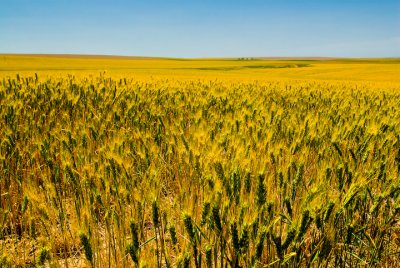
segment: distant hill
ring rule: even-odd
[[[335,60],[340,58],[332,57],[255,57],[255,59],[264,60]]]
[[[279,56],[257,57],[219,57],[185,58],[162,57],[156,56],[136,56],[114,55],[102,55],[80,54],[33,54],[29,53],[25,54],[13,53],[0,53],[0,56],[13,56],[36,57],[59,58],[84,59],[104,59],[139,60],[171,60],[186,61],[197,60],[215,61],[213,60],[222,61],[226,60],[231,61],[231,60],[250,61],[254,60],[287,61],[328,61],[351,62],[371,62],[398,63],[400,62],[400,58],[392,57],[394,58],[351,58],[329,57],[295,57],[284,56],[286,57]]]
[[[113,55],[100,55],[80,54],[20,54],[16,53],[6,54],[1,54],[0,52],[0,55],[17,56],[41,57],[65,58],[81,58],[102,59],[122,59],[135,60],[135,59],[139,60],[160,59],[162,58],[160,57],[139,56],[133,56]]]

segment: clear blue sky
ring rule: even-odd
[[[381,57],[400,57],[400,0],[233,0],[145,0],[139,1],[115,0],[0,0],[0,53],[59,53],[186,57],[297,56]]]

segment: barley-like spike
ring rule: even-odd
[[[343,167],[342,165],[338,165],[340,166],[336,167],[336,174],[338,181],[338,187],[339,191],[342,191],[343,189],[344,184]]]
[[[262,254],[264,246],[264,241],[267,233],[265,228],[262,228],[262,229],[259,236],[258,241],[256,245],[256,251],[255,255],[258,261],[262,256]]]
[[[334,144],[333,145],[336,150],[340,156],[341,158],[343,156],[342,152],[338,143],[336,141],[332,143]]]
[[[302,162],[297,169],[297,171],[295,177],[293,181],[292,188],[292,201],[294,201],[296,196],[298,186],[299,186],[302,180],[303,175],[304,165]]]
[[[301,222],[298,233],[297,240],[301,240],[305,234],[309,225],[311,219],[309,210],[305,210],[304,212],[303,210]]]
[[[233,195],[235,198],[235,203],[238,204],[240,199],[241,189],[241,176],[238,171],[234,171],[231,176],[231,180],[233,191]]]
[[[284,182],[284,177],[282,171],[280,171],[278,176],[279,186],[281,190],[282,190]]]
[[[252,239],[254,240],[256,239],[258,235],[259,225],[259,218],[255,218],[251,224],[250,223],[251,233]]]
[[[139,242],[138,227],[136,223],[132,221],[131,220],[130,226],[132,238],[132,244],[133,248],[135,251],[139,250]]]
[[[203,203],[201,216],[201,220],[200,224],[203,225],[206,223],[210,210],[211,206],[212,205],[208,202],[204,202],[206,203]]]
[[[346,239],[346,244],[349,245],[351,244],[352,238],[353,233],[355,228],[354,227],[353,225],[349,225],[348,227]]]
[[[232,239],[232,243],[234,250],[236,256],[240,254],[240,249],[239,236],[236,222],[232,222],[234,223],[231,223],[231,229]]]
[[[375,216],[379,209],[384,199],[385,198],[381,195],[378,195],[376,199],[375,197],[374,203],[370,210],[370,214]]]
[[[40,265],[44,265],[44,264],[48,259],[49,261],[50,256],[49,249],[48,247],[42,247],[39,254],[38,264]]]
[[[79,236],[81,243],[83,246],[86,259],[91,263],[92,263],[93,257],[92,248],[90,244],[89,240],[86,234],[82,232],[80,232]]]
[[[219,162],[218,162],[214,164],[215,171],[217,174],[218,178],[222,181],[226,180],[225,179],[224,171],[221,163]]]
[[[137,265],[138,264],[138,260],[137,251],[134,246],[133,243],[129,243],[126,248],[126,252],[131,256],[133,263],[134,261]]]
[[[335,203],[331,201],[330,200],[327,206],[327,208],[324,215],[324,223],[326,224],[330,217],[332,212],[335,205]]]
[[[250,241],[249,232],[249,227],[246,223],[243,227],[240,238],[239,242],[240,248],[242,251],[248,247]]]
[[[242,225],[244,219],[245,213],[246,215],[247,206],[245,206],[241,205],[240,208],[239,219],[238,221],[239,225]]]
[[[222,224],[221,219],[219,213],[219,208],[217,204],[214,204],[212,208],[212,221],[214,225],[220,233],[222,230]]]
[[[21,206],[21,210],[22,214],[24,214],[27,208],[29,200],[27,196],[24,196],[23,201]]]
[[[171,225],[169,228],[169,231],[171,239],[173,245],[176,245],[177,243],[177,239],[175,226]]]
[[[245,187],[246,193],[248,193],[249,194],[251,190],[251,176],[250,172],[247,172],[245,178]]]
[[[206,262],[207,268],[212,268],[212,249],[208,244],[205,248],[205,252]]]
[[[187,232],[189,236],[191,242],[194,244],[196,243],[196,239],[193,224],[192,219],[190,215],[186,214],[184,214],[183,217],[184,224]]]
[[[158,205],[156,200],[154,200],[152,204],[152,217],[153,223],[156,229],[159,225],[159,210]]]
[[[290,215],[291,218],[292,216],[292,208],[291,206],[289,197],[285,197],[284,202],[285,205],[289,215]]]
[[[35,221],[33,220],[31,220],[30,229],[29,231],[30,235],[31,238],[36,239],[36,228]]]
[[[264,205],[266,201],[266,189],[264,183],[264,174],[259,174],[258,176],[258,180],[256,197],[256,201],[258,206],[260,207]]]

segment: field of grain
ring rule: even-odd
[[[0,55],[0,263],[0,267],[318,267],[398,266],[400,250],[400,61],[387,59],[365,60],[302,60],[220,59],[188,60],[140,58]]]

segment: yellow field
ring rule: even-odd
[[[41,77],[72,74],[78,77],[96,76],[105,71],[106,75],[117,79],[126,77],[147,78],[151,77],[155,78],[200,79],[211,80],[215,79],[222,80],[227,79],[237,81],[270,80],[283,79],[307,80],[311,79],[320,80],[361,81],[400,83],[400,60],[396,59],[324,60],[245,60],[227,59],[223,60],[205,59],[196,60],[117,57],[108,57],[94,56],[90,57],[78,56],[44,56],[0,55],[0,77],[10,76],[14,77],[18,73],[22,76],[32,76],[35,72]]]
[[[0,267],[280,267],[328,267],[399,266],[400,224],[400,60],[249,60],[211,59],[193,60],[103,57],[21,56],[1,55],[0,60],[0,219]]]

